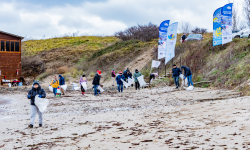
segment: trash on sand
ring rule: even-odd
[[[80,88],[76,83],[72,83],[72,87],[73,85],[72,90],[74,90],[79,91],[80,89]]]
[[[194,89],[194,86],[188,86],[190,87],[186,88],[186,90],[190,91]]]
[[[139,77],[137,77],[138,82],[139,80],[140,87],[142,87],[146,85],[146,82],[144,80],[144,76],[143,75]]]
[[[49,103],[49,100],[44,98],[39,98],[38,95],[35,97],[35,104],[39,109],[40,112],[44,112],[46,109]]]

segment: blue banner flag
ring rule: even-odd
[[[213,46],[221,45],[222,43],[222,35],[221,20],[221,16],[222,8],[218,8],[214,13],[213,18]]]
[[[160,25],[159,30],[159,35],[158,50],[158,59],[164,58],[165,56],[166,51],[167,39],[167,34],[170,21],[171,20],[165,20],[167,21],[163,21]]]

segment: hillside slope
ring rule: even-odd
[[[25,77],[32,76],[37,79],[40,80],[54,74],[63,74],[67,80],[78,79],[83,73],[88,76],[90,80],[98,69],[103,71],[103,81],[108,81],[110,78],[110,72],[113,68],[117,71],[124,71],[125,68],[129,67],[132,72],[136,69],[140,69],[145,76],[149,77],[151,59],[157,59],[157,50],[158,40],[156,39],[149,42],[145,42],[137,40],[122,41],[115,37],[65,37],[63,38],[58,38],[45,40],[31,41],[25,41],[23,44],[23,56],[22,60],[23,70],[23,74]],[[176,55],[173,61],[178,66],[185,65],[191,68],[194,82],[207,81],[212,81],[212,84],[201,84],[200,87],[213,87],[231,89],[236,89],[242,91],[242,94],[248,95],[249,84],[244,84],[250,77],[250,40],[246,39],[235,39],[230,43],[220,46],[212,47],[212,33],[208,33],[203,35],[205,38],[203,41],[180,43],[180,34],[178,37],[176,48]],[[165,75],[164,59],[161,59],[162,63],[159,69],[161,76]],[[171,71],[172,66],[172,60],[166,65],[167,72]],[[166,82],[173,82],[171,78],[163,81]]]

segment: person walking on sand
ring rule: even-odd
[[[119,74],[116,78],[118,90],[118,92],[123,92],[123,83],[121,79],[123,79],[125,82],[125,78],[123,74],[121,73],[123,72],[119,72]]]
[[[86,88],[85,90],[86,87],[83,87],[87,85],[87,79],[85,75],[81,75],[83,76],[81,77],[79,82],[81,87],[82,95],[86,94],[85,93]]]
[[[62,87],[64,84],[65,86],[65,80],[63,76],[62,78],[62,75],[57,76],[59,77],[59,82],[60,88],[62,95],[65,95],[65,92],[63,88]]]
[[[188,82],[188,86],[191,86],[189,85],[193,86],[192,77],[192,73],[190,69],[191,68],[189,68],[185,66],[181,66],[181,69],[184,69],[184,81],[187,77]]]
[[[133,73],[133,77],[135,82],[135,87],[136,91],[138,88],[140,91],[140,86],[139,82],[137,78],[143,75],[138,71],[140,70],[136,69],[134,75]]]
[[[102,73],[101,75],[101,71],[98,70],[97,73],[96,73],[92,83],[94,86],[94,96],[98,96],[98,94],[97,89],[100,84],[100,80]]]
[[[114,86],[114,84],[116,77],[115,70],[113,69],[111,73],[112,81],[112,86]]]
[[[126,81],[128,77],[127,75],[128,71],[129,73],[130,71],[128,67],[123,73],[124,76],[126,80],[124,81]]]
[[[172,72],[174,80],[176,87],[177,90],[179,86],[179,77],[181,73],[182,75],[182,72],[180,68],[178,68],[174,63],[173,67]]]
[[[128,82],[128,78],[132,78],[132,74],[128,69],[124,76],[125,77],[125,81]]]
[[[59,81],[58,81],[56,76],[54,76],[54,78],[51,83],[50,86],[52,86],[54,95],[56,97],[57,88],[59,87]]]
[[[43,127],[42,126],[43,121],[42,112],[41,113],[39,109],[35,104],[35,96],[38,95],[38,97],[43,98],[47,97],[46,96],[45,90],[41,88],[41,87],[38,82],[35,81],[33,84],[32,88],[28,93],[28,94],[27,98],[30,99],[31,109],[31,114],[30,125],[27,127],[32,128],[33,128],[35,119],[36,117],[36,113],[38,113],[39,119],[39,127]]]

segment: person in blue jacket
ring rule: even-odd
[[[33,84],[32,88],[28,93],[28,94],[27,98],[30,99],[31,109],[31,114],[30,125],[27,127],[32,128],[33,128],[34,122],[36,117],[36,113],[38,113],[39,117],[39,127],[42,127],[42,120],[43,122],[42,112],[40,112],[38,107],[35,104],[35,99],[36,95],[41,98],[45,98],[46,96],[45,90],[41,88],[41,87],[38,82],[35,81]]]
[[[123,72],[119,72],[119,74],[116,78],[118,90],[118,92],[123,92],[123,83],[121,79],[123,79],[125,82],[125,76],[121,73]]]
[[[62,95],[65,95],[65,91],[64,90],[61,86],[65,85],[65,81],[64,77],[61,76],[63,75],[59,75],[59,82],[60,88]]]
[[[173,67],[172,72],[174,80],[176,87],[177,90],[179,86],[179,75],[183,73],[182,72],[180,68],[178,68],[174,63]]]
[[[184,69],[184,79],[186,79],[187,77],[188,82],[188,86],[192,85],[193,87],[192,77],[192,73],[190,69],[191,68],[185,67],[187,66],[182,66],[181,69]]]

